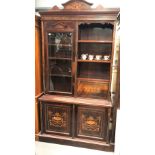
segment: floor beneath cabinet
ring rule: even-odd
[[[95,155],[114,155],[114,153],[101,151],[97,150],[88,149],[84,148],[69,146],[56,144],[50,143],[48,143],[36,141],[35,144],[35,155],[80,155],[84,154]]]

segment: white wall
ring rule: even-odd
[[[50,8],[48,7],[54,7],[52,6],[56,5],[60,7],[62,6],[61,4],[66,2],[69,0],[35,0],[35,7],[38,8],[42,7],[46,7]],[[94,4],[93,7],[94,7],[99,4],[101,4],[105,7],[120,7],[120,1],[122,0],[85,0]]]

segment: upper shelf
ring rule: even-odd
[[[84,60],[78,59],[78,62],[85,62],[98,63],[111,63],[111,60]]]
[[[78,40],[79,43],[113,43],[113,41],[99,40]]]

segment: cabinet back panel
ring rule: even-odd
[[[80,32],[79,35],[79,39],[84,40],[82,39],[87,40],[112,40],[113,26],[110,24],[103,24],[97,23],[94,23],[90,24],[81,24],[79,27]]]
[[[81,43],[80,42],[78,51],[79,55],[78,57],[80,58],[82,54],[86,54],[99,55],[103,55],[101,56],[106,55],[111,55],[112,51],[112,44],[110,43],[102,44],[104,43],[100,44],[102,43]]]
[[[94,63],[89,63],[81,62],[83,63],[79,63],[78,66],[78,77],[81,78],[89,78],[102,79],[109,80],[110,78],[110,64]]]

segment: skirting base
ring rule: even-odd
[[[105,142],[98,141],[94,140],[89,140],[78,138],[71,138],[63,136],[53,135],[44,134],[40,134],[39,137],[39,141],[45,142],[54,143],[65,145],[69,145],[78,147],[82,147],[92,149],[100,150],[109,152],[113,152],[114,150],[114,145],[112,144],[108,144]]]

